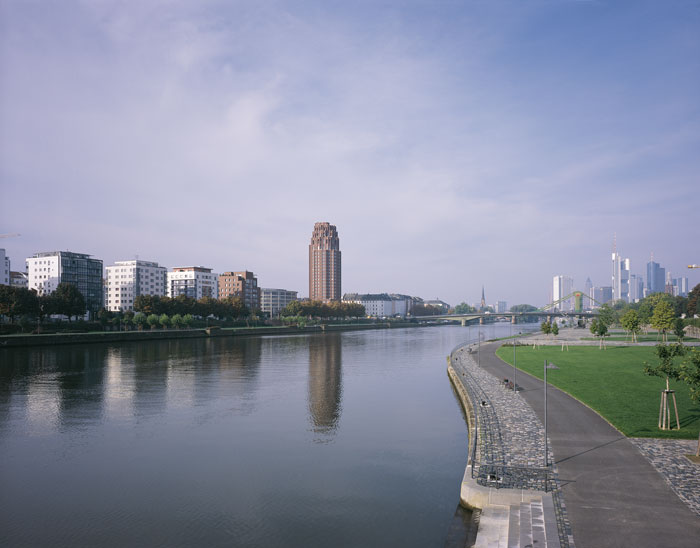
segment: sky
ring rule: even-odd
[[[69,250],[93,255],[108,264],[137,257],[167,266],[206,266],[216,271],[253,270],[261,286],[291,289],[308,296],[308,247],[314,223],[325,220],[338,227],[343,264],[342,292],[399,292],[454,303],[479,301],[483,284],[488,302],[546,304],[554,275],[571,275],[578,290],[589,276],[595,285],[610,285],[613,237],[622,256],[631,258],[631,272],[644,275],[651,252],[666,269],[700,284],[700,271],[685,268],[700,261],[700,5],[698,1],[318,1],[20,1],[0,0],[0,234],[21,233],[20,237],[0,239],[16,270],[23,270],[24,258],[41,251]]]

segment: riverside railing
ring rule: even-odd
[[[479,485],[497,488],[540,490],[547,492],[554,487],[554,477],[552,466],[537,467],[506,464],[504,446],[498,415],[493,407],[490,399],[470,372],[465,368],[460,368],[461,377],[465,388],[472,403],[472,407],[474,427],[470,433],[471,445],[469,453],[471,468],[471,476]],[[453,349],[450,356],[454,357],[455,353],[466,347],[471,354],[470,343],[464,343]]]

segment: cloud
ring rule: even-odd
[[[348,11],[342,6],[203,2],[71,2],[39,10],[30,4],[6,5],[0,61],[0,174],[7,201],[25,205],[4,213],[0,231],[33,234],[11,251],[20,256],[58,247],[93,253],[109,262],[137,254],[168,265],[201,264],[220,270],[248,268],[259,274],[262,284],[305,291],[308,241],[314,221],[327,220],[338,225],[344,253],[344,288],[350,291],[403,291],[450,300],[476,299],[483,282],[494,297],[532,302],[545,299],[550,276],[562,270],[579,277],[605,278],[611,232],[630,226],[627,242],[636,237],[635,252],[671,231],[658,222],[698,207],[693,189],[699,161],[690,153],[698,143],[697,102],[679,82],[698,83],[697,71],[681,78],[673,67],[665,77],[675,97],[671,107],[645,87],[630,109],[621,108],[636,82],[611,77],[587,59],[594,51],[563,41],[554,29],[573,25],[574,11],[558,17],[547,7],[374,7]],[[644,70],[644,60],[620,46],[605,71],[630,61],[636,74]],[[699,45],[686,37],[681,51],[667,44],[669,54],[690,58]],[[558,50],[579,55],[581,75],[568,69]],[[634,117],[646,110],[650,116],[643,125]],[[544,15],[555,19],[541,29]]]

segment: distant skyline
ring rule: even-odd
[[[450,302],[479,302],[483,284],[487,302],[544,304],[554,275],[569,275],[580,290],[589,276],[595,286],[610,285],[613,233],[621,256],[631,258],[631,273],[645,276],[650,254],[675,277],[688,276],[690,289],[700,282],[700,271],[685,268],[700,261],[700,31],[700,11],[695,3],[546,0],[527,2],[186,2],[0,2],[0,233],[22,233],[20,237],[0,240],[17,271],[34,252],[65,250],[91,254],[108,264],[138,257],[168,266],[206,266],[216,272],[251,269],[263,286],[307,292],[309,229],[322,220],[337,226],[343,257],[342,292],[397,292]]]

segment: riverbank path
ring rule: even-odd
[[[557,466],[576,548],[620,547],[649,548],[667,547],[682,548],[698,548],[700,544],[700,518],[683,503],[648,461],[628,439],[592,410],[568,395],[550,385],[548,389],[548,436]],[[517,376],[520,394],[540,418],[544,422],[543,382],[519,370]],[[494,355],[501,342],[481,344],[480,366],[500,379],[512,377],[513,368]]]

